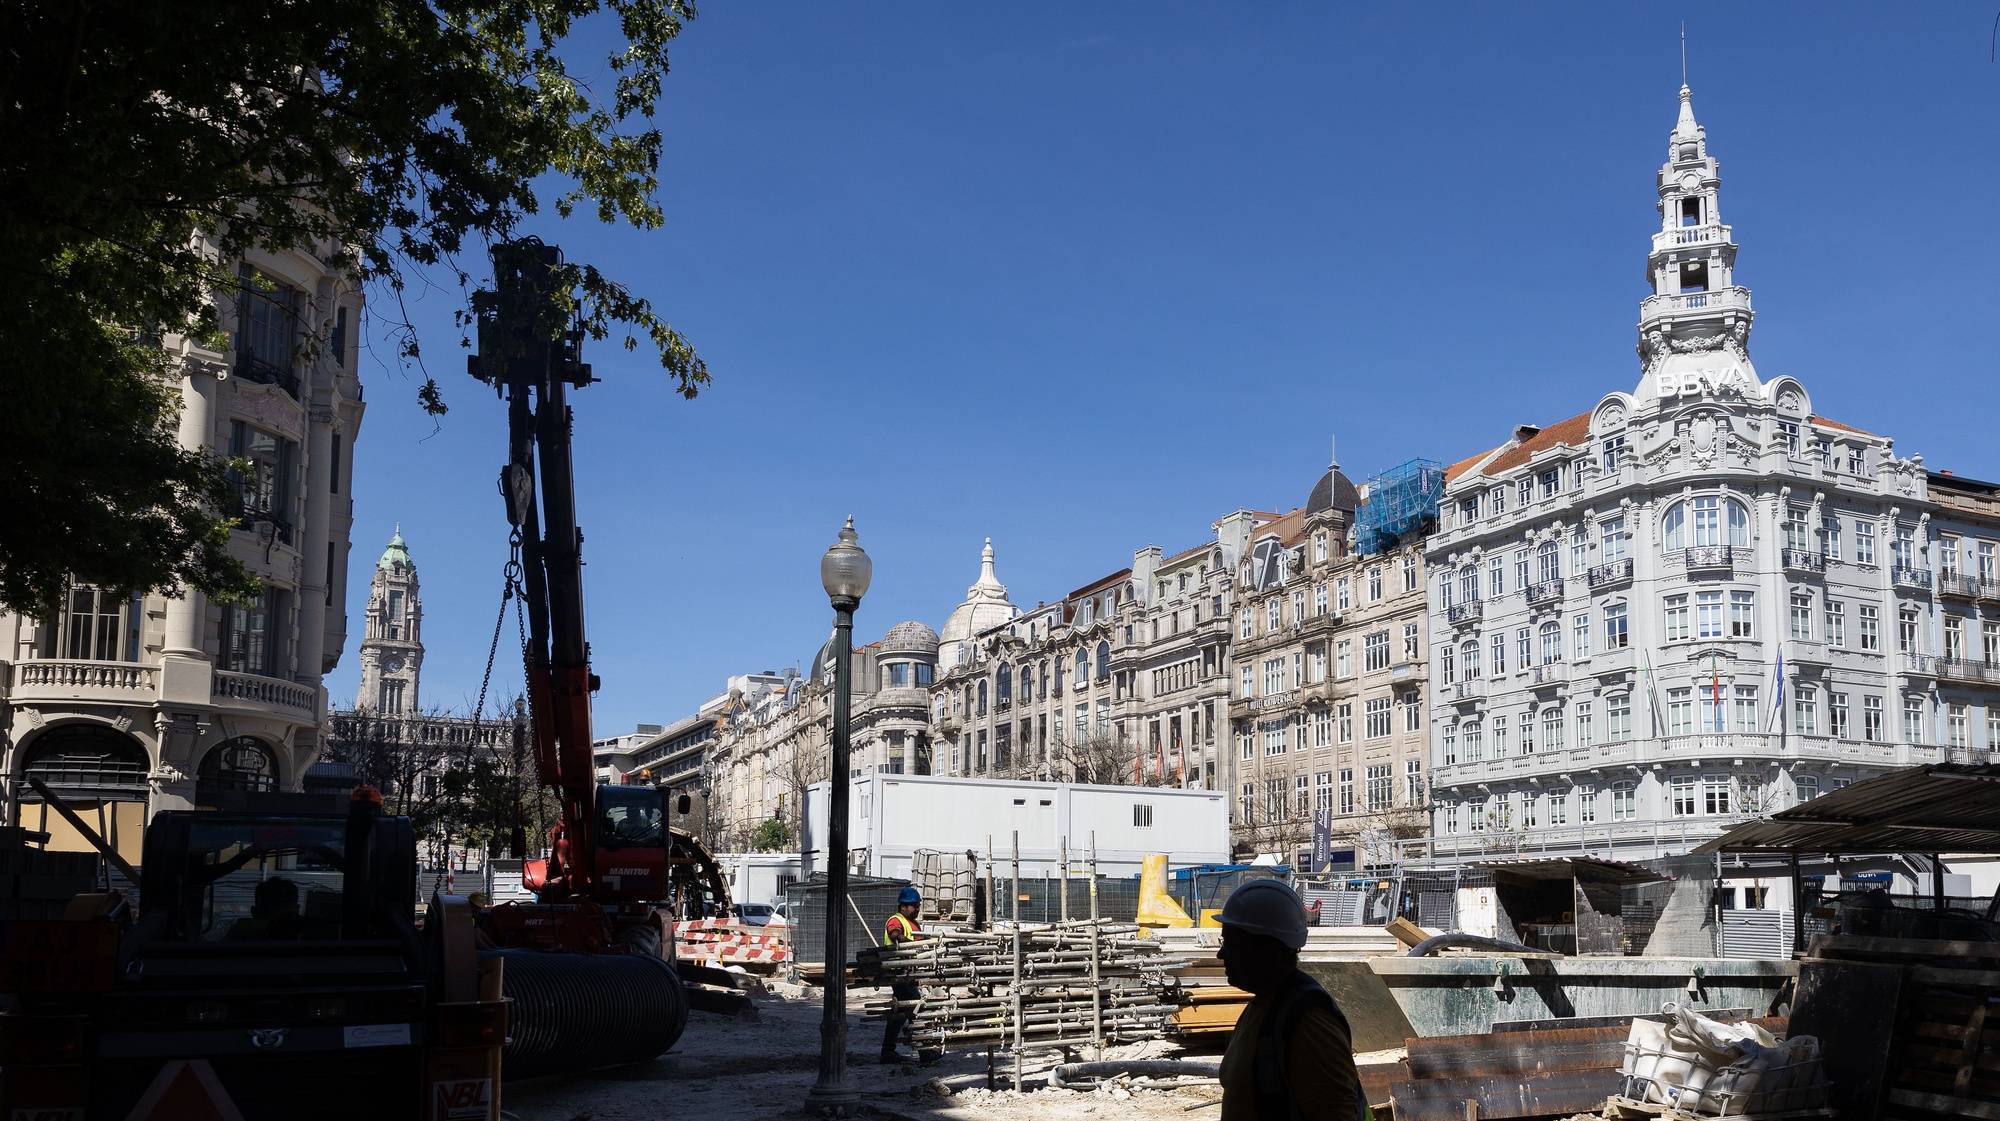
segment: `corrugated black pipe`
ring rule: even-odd
[[[687,997],[677,976],[665,960],[638,954],[585,954],[509,949],[482,952],[481,957],[504,957],[503,988],[509,1000],[507,1041],[503,1053],[503,1077],[514,1079],[642,1062],[669,1050],[685,1030],[688,1014]]]
[[[1442,949],[1472,949],[1511,953],[1545,954],[1551,951],[1540,950],[1507,940],[1460,932],[1450,932],[1431,937],[1413,946],[1406,956],[1413,957],[1424,957]]]
[[[1184,1060],[1108,1060],[1099,1062],[1083,1062],[1059,1065],[1050,1073],[1049,1084],[1054,1088],[1087,1091],[1095,1089],[1102,1080],[1122,1075],[1154,1079],[1174,1079],[1188,1081],[1219,1079],[1220,1063]]]

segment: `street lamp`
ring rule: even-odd
[[[830,1115],[849,1114],[859,1099],[846,1080],[845,915],[848,875],[847,843],[849,782],[850,673],[853,615],[869,584],[873,564],[858,544],[851,514],[836,541],[821,558],[821,580],[835,613],[833,643],[835,668],[826,852],[827,861],[825,955],[826,966],[818,1076],[806,1102],[809,1110]]]

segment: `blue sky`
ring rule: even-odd
[[[2000,478],[1995,446],[2000,67],[1988,61],[1992,2],[1906,5],[812,5],[712,1],[678,43],[663,105],[665,230],[652,233],[548,221],[537,231],[650,296],[705,354],[715,385],[692,403],[674,396],[650,360],[603,343],[588,355],[602,381],[573,397],[600,735],[687,714],[729,675],[802,663],[830,625],[816,562],[850,512],[876,568],[856,629],[865,642],[906,617],[938,626],[976,576],[982,538],[994,538],[1001,577],[1024,608],[1125,566],[1136,547],[1193,545],[1224,512],[1301,504],[1338,435],[1342,466],[1357,479],[1415,455],[1448,460],[1499,442],[1515,424],[1565,418],[1638,381],[1634,331],[1658,169],[1677,107],[1679,20],[1688,20],[1694,105],[1723,167],[1723,205],[1759,315],[1750,351],[1763,376],[1798,375],[1823,413],[1896,437],[1898,450],[1971,476]],[[400,521],[424,579],[427,703],[466,707],[477,691],[498,598],[506,528],[493,482],[504,448],[502,408],[465,375],[448,318],[455,293],[434,292],[411,303],[453,407],[436,432],[383,345],[362,368],[370,407],[356,447],[350,647],[329,685],[337,702],[352,697],[370,563]],[[494,688],[519,688],[510,620]]]

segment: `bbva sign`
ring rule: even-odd
[[[1662,371],[1656,376],[1657,395],[1663,399],[1690,396],[1716,395],[1726,388],[1731,388],[1746,396],[1755,394],[1760,388],[1756,377],[1738,363],[1722,368],[1705,368],[1681,371]]]

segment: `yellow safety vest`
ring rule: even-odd
[[[885,947],[893,947],[896,943],[891,934],[900,923],[906,939],[916,934],[920,929],[917,923],[898,912],[890,917],[885,925],[882,942]]]

